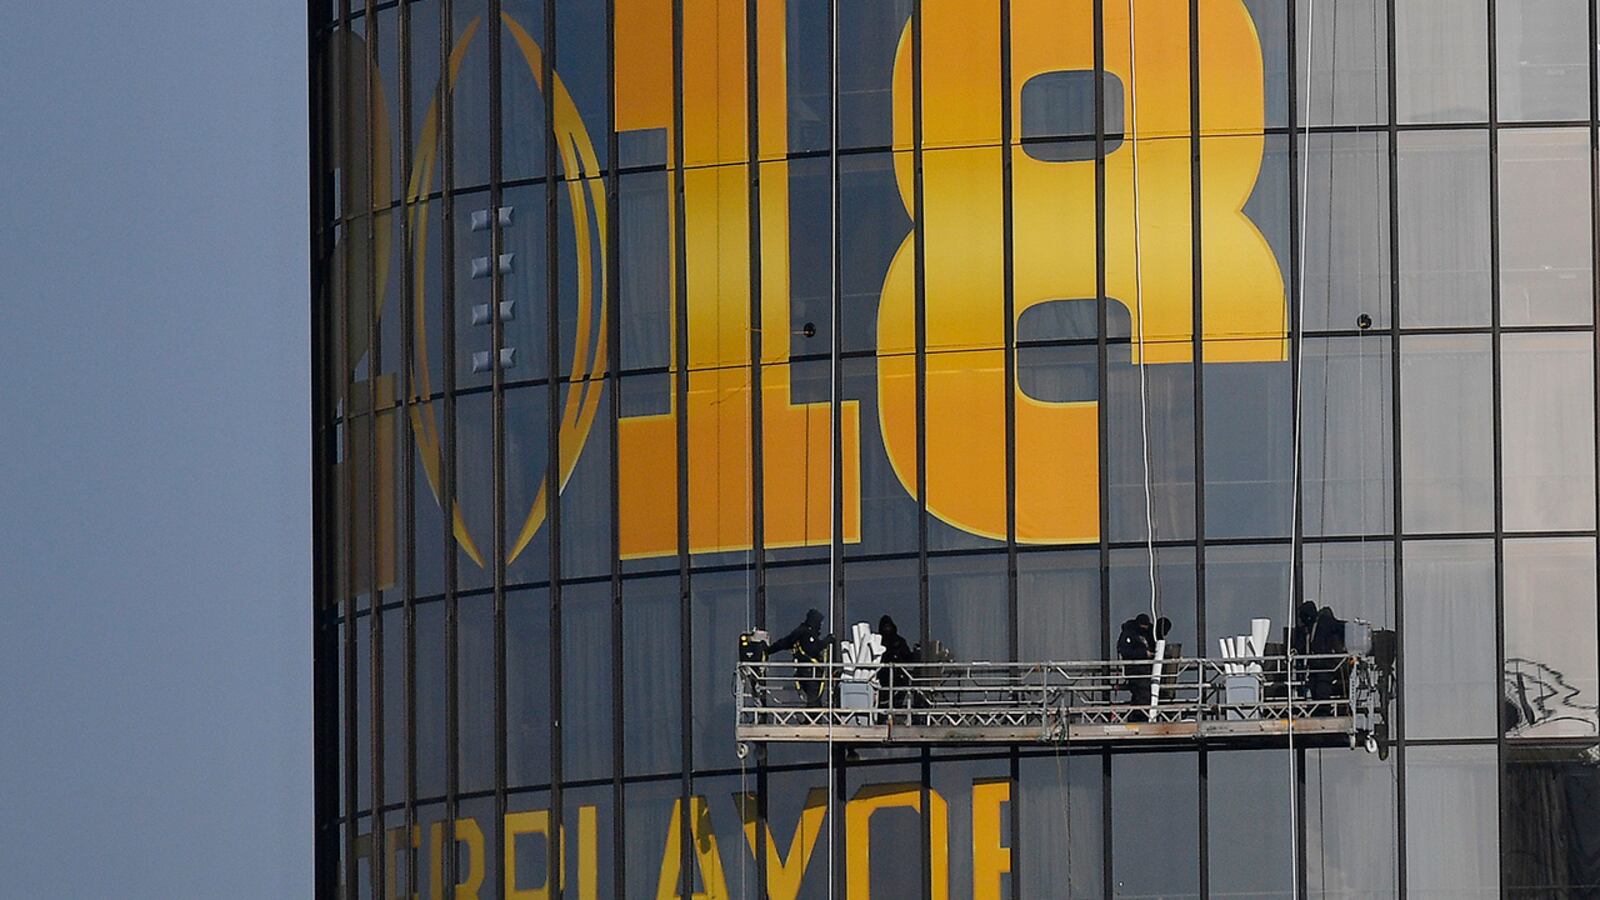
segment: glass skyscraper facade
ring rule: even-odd
[[[310,3],[316,580],[317,854],[319,897],[372,897],[1579,897],[1600,893],[1600,698],[1596,577],[1596,6],[1577,0],[316,0]],[[1305,598],[1399,634],[1399,688],[1384,754],[1263,742],[1147,747],[1047,744],[889,748],[778,744],[741,757],[734,736],[735,643],[747,628],[787,632],[814,606],[835,630],[890,614],[910,640],[939,639],[964,661],[1109,659],[1119,622],[1153,608],[1192,656]]]

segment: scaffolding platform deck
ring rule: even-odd
[[[1372,746],[1371,737],[1383,734],[1390,682],[1371,657],[1346,654],[1254,657],[1240,660],[1182,659],[1151,661],[912,663],[857,665],[845,663],[740,662],[736,675],[737,738],[744,753],[752,742],[830,742],[853,744],[1091,744],[1221,742],[1247,744],[1305,741],[1307,746]]]

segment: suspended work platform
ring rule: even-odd
[[[1274,745],[1292,740],[1310,746],[1363,746],[1372,751],[1386,735],[1385,719],[1393,677],[1369,655],[1333,654],[1258,657],[1228,660],[1191,658],[1150,661],[903,663],[857,666],[846,663],[740,662],[737,673],[737,737],[741,757],[753,742],[836,742],[852,744],[1092,744],[1218,742]]]

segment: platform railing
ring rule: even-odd
[[[741,662],[736,672],[737,728],[739,741],[816,741],[934,743],[1216,738],[1296,733],[1346,736],[1352,744],[1375,731],[1382,714],[1378,687],[1381,677],[1372,658],[1343,653],[1217,660],[1189,658],[1154,661],[1001,662],[947,662],[858,665],[850,663]]]

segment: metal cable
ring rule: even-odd
[[[1135,24],[1134,0],[1128,0],[1128,34],[1129,58],[1128,77],[1129,142],[1131,146],[1131,159],[1134,291],[1135,295],[1135,318],[1137,322],[1137,368],[1139,379],[1140,417],[1143,485],[1151,617],[1153,624],[1159,617],[1154,532],[1152,489],[1149,442],[1148,390],[1146,372],[1146,351],[1142,293],[1140,238],[1140,190]]]
[[[1290,520],[1291,536],[1297,531],[1300,513],[1300,494],[1302,474],[1303,364],[1306,256],[1305,251],[1309,173],[1309,148],[1312,75],[1314,70],[1316,0],[1307,0],[1306,41],[1307,55],[1304,96],[1306,112],[1301,130],[1303,144],[1300,189],[1300,225],[1298,233],[1298,275],[1295,287],[1296,315],[1293,325],[1294,349],[1292,364],[1295,387],[1292,445],[1291,513]],[[1297,827],[1298,797],[1295,767],[1294,742],[1294,649],[1292,644],[1285,649],[1288,657],[1289,716],[1287,729],[1289,758],[1288,772],[1291,890],[1298,891],[1299,875],[1298,856],[1299,844]],[[1299,555],[1292,550],[1287,594],[1288,622],[1294,622],[1296,577],[1300,574]]]
[[[829,57],[830,129],[829,151],[830,199],[830,339],[829,489],[828,626],[836,627],[837,547],[840,535],[834,533],[834,512],[838,475],[835,471],[839,437],[837,433],[839,354],[838,320],[839,294],[839,177],[838,59],[839,38],[837,0],[829,0],[830,52]],[[835,900],[835,794],[833,717],[830,713],[828,720],[826,773],[827,807],[825,817],[827,824],[827,897]],[[831,671],[827,687],[832,705]]]

